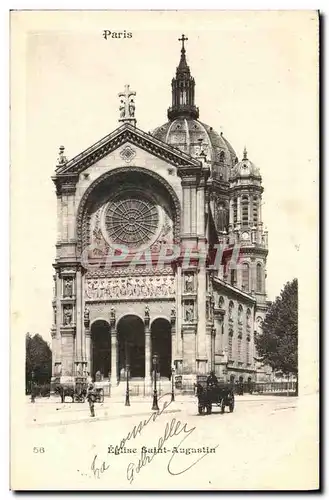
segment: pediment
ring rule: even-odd
[[[142,149],[176,167],[182,167],[185,169],[191,166],[191,170],[200,169],[201,163],[185,153],[159,140],[137,128],[129,124],[123,124],[113,132],[73,158],[57,166],[56,172],[56,176],[73,176],[78,175],[86,169],[124,144],[128,142]]]

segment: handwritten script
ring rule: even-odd
[[[170,452],[170,458],[167,465],[168,473],[175,476],[182,474],[190,469],[208,455],[208,450],[196,459],[189,456],[189,463],[184,462],[183,456],[186,461],[186,455],[179,454],[180,461],[175,460],[178,454],[178,450],[195,431],[196,427],[188,428],[188,423],[183,423],[174,417],[172,420],[165,425],[164,431],[158,439],[157,444],[152,450],[148,450],[144,445],[141,449],[140,457],[136,463],[130,462],[127,467],[126,474],[127,480],[132,484],[137,474],[139,474],[142,468],[148,465],[153,460],[156,455],[162,452]],[[163,405],[159,410],[152,412],[149,418],[141,420],[138,424],[133,427],[117,446],[108,446],[108,454],[113,453],[113,448],[115,451],[115,456],[125,452],[126,443],[142,435],[142,431],[151,423],[157,422],[157,420],[171,404],[171,399],[165,400],[166,395],[170,398],[171,394],[165,394],[157,401]],[[97,454],[93,458],[91,469],[95,478],[98,479],[109,469],[110,465],[105,461],[99,460]],[[181,439],[178,445],[169,450],[164,446],[168,440],[180,435]],[[216,449],[218,445],[211,449],[212,451]]]

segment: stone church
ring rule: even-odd
[[[257,381],[266,378],[266,370],[259,365],[254,343],[255,335],[260,334],[266,309],[266,262],[268,243],[262,220],[262,181],[259,169],[252,163],[245,148],[241,160],[225,136],[199,120],[199,110],[195,103],[195,82],[187,62],[183,34],[180,60],[172,83],[172,102],[167,113],[168,121],[150,133],[138,129],[135,114],[135,93],[126,85],[124,92],[119,94],[119,127],[71,160],[67,158],[61,145],[53,181],[56,187],[58,224],[54,282],[52,341],[53,361],[53,376],[81,377],[89,375],[112,387],[123,385],[127,369],[131,380],[146,385],[151,382],[155,363],[160,380],[169,380],[173,373],[178,387],[184,388],[193,384],[199,375],[206,375],[212,370],[223,380]]]

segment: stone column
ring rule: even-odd
[[[198,270],[198,275],[197,277],[198,281],[197,296],[197,317],[198,321],[197,324],[197,349],[198,371],[201,373],[206,373],[206,366],[209,361],[207,353],[207,343],[206,310],[206,271],[205,266],[201,264]]]
[[[118,355],[117,351],[118,349],[117,332],[116,323],[115,310],[112,306],[110,315],[111,347],[111,387],[116,387],[118,380]]]
[[[249,227],[253,227],[253,194],[251,193],[249,193],[249,202],[248,207],[249,211],[249,215],[248,219],[249,223]]]
[[[62,198],[60,194],[57,194],[57,242],[59,242],[63,239],[62,236],[63,227],[62,212]]]
[[[174,362],[176,359],[177,346],[176,329],[176,312],[174,315],[175,310],[173,310],[171,314],[171,347],[172,345],[171,354],[172,352],[171,366],[173,366]]]
[[[233,227],[234,225],[234,202],[232,198],[229,203],[229,225]]]
[[[61,349],[61,338],[60,327],[62,319],[61,318],[61,281],[58,270],[56,273],[56,299],[55,297],[56,303],[56,337],[57,341],[56,342],[57,348],[55,354],[54,352],[55,358],[55,362],[62,362]]]
[[[204,236],[205,225],[204,222],[204,188],[200,183],[197,189],[197,236],[202,237]]]
[[[89,328],[85,328],[85,355],[86,367],[86,371],[90,373],[90,377],[92,373],[92,365],[91,346],[91,332]]]
[[[237,200],[237,226],[240,227],[241,221],[241,197],[242,196],[238,195]]]
[[[75,196],[74,192],[70,192],[67,197],[67,217],[68,233],[67,238],[69,241],[74,240],[75,227],[74,214]]]
[[[191,188],[189,183],[187,182],[182,181],[182,192],[183,204],[182,202],[183,208],[183,225],[182,229],[183,235],[190,234],[191,230],[190,218],[191,210]]]
[[[176,327],[179,334],[177,337],[177,348],[175,358],[182,359],[183,354],[182,337],[181,333],[182,327],[182,318],[183,314],[182,307],[182,279],[181,266],[179,264],[176,271]]]
[[[62,240],[67,242],[68,238],[68,195],[66,191],[65,190],[62,194],[62,225],[63,223],[62,230]]]
[[[210,369],[213,370],[215,369],[215,345],[216,333],[216,329],[213,327],[212,326],[211,333],[211,354]]]
[[[76,362],[81,363],[83,360],[82,346],[83,336],[82,313],[82,288],[81,269],[77,269],[76,274],[75,284],[76,290],[76,345]]]
[[[151,382],[151,333],[149,325],[149,321],[147,321],[146,322],[147,318],[145,318],[145,330],[144,328],[145,334],[145,382],[146,384]]]

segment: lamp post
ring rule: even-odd
[[[128,364],[126,364],[126,395],[125,406],[130,406],[129,389],[129,373],[130,365]]]
[[[175,401],[174,386],[174,379],[175,369],[176,368],[172,367],[171,372],[172,391],[171,392],[171,402]]]
[[[154,384],[153,403],[152,410],[159,410],[158,404],[157,393],[157,384],[156,386],[157,380],[157,369],[158,355],[154,353],[152,361],[153,359],[154,377]]]

